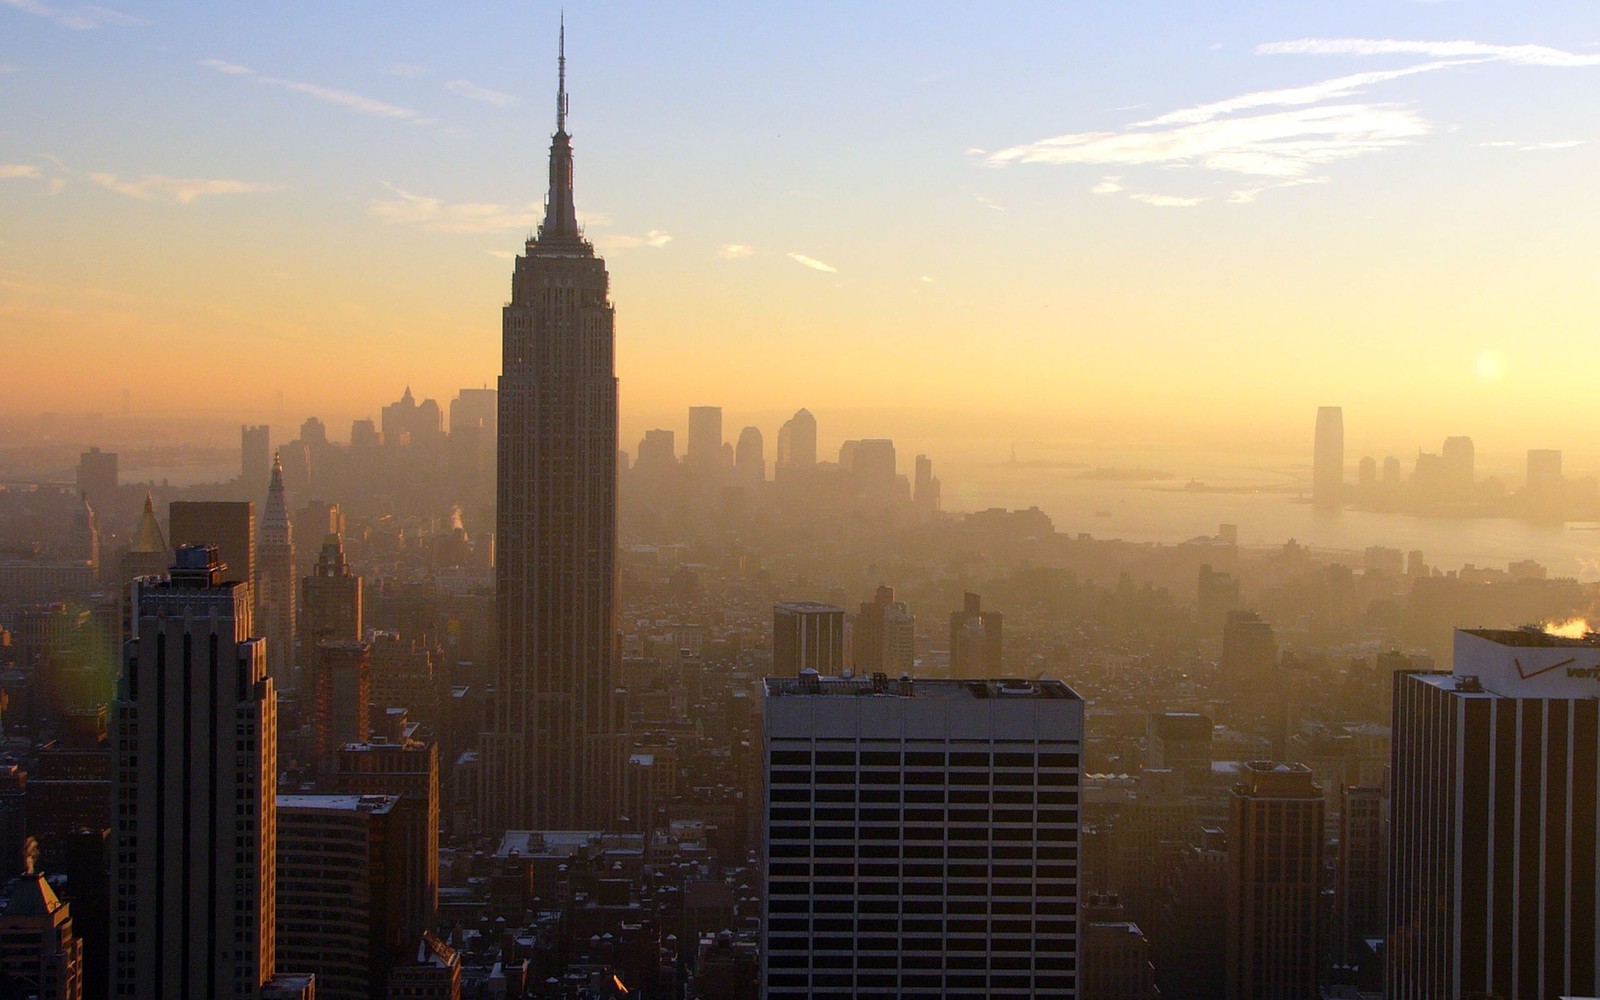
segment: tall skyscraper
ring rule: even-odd
[[[773,673],[782,676],[792,676],[809,669],[825,675],[839,674],[844,667],[844,628],[845,610],[840,607],[812,601],[779,602],[773,606]]]
[[[723,438],[722,429],[722,408],[718,406],[690,406],[688,413],[688,434],[685,460],[688,465],[698,470],[709,471],[717,469],[721,462]]]
[[[915,461],[915,475],[913,487],[913,502],[918,509],[928,513],[937,513],[941,506],[941,491],[940,480],[933,475],[932,459],[925,455],[917,455]]]
[[[252,614],[255,608],[254,591],[256,576],[256,532],[254,503],[249,501],[174,501],[169,506],[169,523],[168,540],[174,549],[186,545],[215,546],[227,574],[226,579],[245,583],[252,598]]]
[[[1595,695],[1600,671],[1600,639],[1558,637],[1541,631],[1472,629],[1455,632],[1453,673],[1399,671],[1394,678],[1387,995],[1398,1000],[1451,996],[1551,997],[1600,995],[1600,869],[1595,846],[1600,835],[1600,705]]]
[[[1320,506],[1338,507],[1342,500],[1344,472],[1344,442],[1342,410],[1339,406],[1321,406],[1317,412],[1314,445],[1312,495],[1314,503]]]
[[[1084,705],[1061,681],[898,681],[881,676],[850,679],[808,676],[767,679],[763,715],[765,794],[762,996],[774,1000],[814,997],[1077,997],[1079,795]]]
[[[783,474],[804,473],[814,469],[817,461],[817,425],[814,416],[803,407],[788,421],[783,424],[780,430],[775,468],[775,478],[781,478]]]
[[[852,665],[856,673],[884,672],[897,677],[911,671],[914,664],[914,642],[915,620],[904,602],[896,601],[893,587],[879,586],[872,602],[862,602],[854,621],[851,641]]]
[[[262,641],[254,635],[249,585],[227,581],[215,546],[179,547],[169,579],[134,584],[132,598],[136,631],[119,685],[113,739],[117,760],[113,900],[112,991],[116,997],[252,997],[273,974],[276,825],[276,702]]]
[[[350,570],[339,533],[329,533],[324,539],[313,574],[301,579],[301,604],[305,613],[300,632],[305,636],[309,648],[321,642],[357,642],[363,639],[363,578]]]
[[[270,441],[270,425],[241,425],[241,482],[249,490],[255,490],[269,475],[273,459]]]
[[[114,504],[119,483],[118,454],[103,452],[97,447],[81,454],[76,476],[76,488],[80,496],[86,496],[92,505],[102,510],[110,511]]]
[[[614,690],[617,657],[616,564],[618,401],[614,361],[614,314],[605,264],[579,229],[573,199],[573,150],[568,132],[563,31],[558,77],[557,122],[549,153],[549,185],[544,222],[516,261],[510,303],[503,309],[503,355],[498,397],[497,546],[498,675],[493,730],[485,737],[486,793],[482,819],[488,828],[602,828],[616,821],[623,743]]]
[[[282,690],[296,686],[294,674],[296,663],[296,578],[293,532],[286,501],[282,465],[275,457],[273,465],[257,554],[256,594],[261,633],[267,641],[268,670],[276,688]]]
[[[1228,869],[1227,979],[1229,1000],[1316,1000],[1321,970],[1323,831],[1324,798],[1305,765],[1258,761],[1245,762],[1231,797]]]

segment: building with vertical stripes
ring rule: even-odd
[[[1507,997],[1600,996],[1600,877],[1596,848],[1600,818],[1600,638],[1563,638],[1536,630],[1475,630],[1456,631],[1453,673],[1398,672],[1394,681],[1388,956],[1388,995],[1395,1000],[1486,994]]]
[[[764,700],[765,807],[762,996],[770,1000],[822,997],[1078,997],[1079,794],[1084,703],[1059,680],[892,680],[882,673],[861,678],[802,676],[767,679]]]
[[[116,807],[114,835],[111,970],[113,997],[254,997],[275,972],[276,702],[262,639],[253,637],[251,587],[242,579],[227,583],[216,546],[180,545],[170,578],[134,581],[130,598],[136,638],[129,643],[115,711]]]

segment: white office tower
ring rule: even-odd
[[[1394,685],[1390,868],[1388,996],[1400,1000],[1469,996],[1544,997],[1600,995],[1600,868],[1596,852],[1600,813],[1600,638],[1566,638],[1535,629],[1507,630],[1473,629],[1455,632],[1454,673],[1397,672]]]
[[[253,636],[250,584],[226,581],[216,546],[179,546],[170,579],[146,578],[132,583],[131,612],[136,638],[129,644],[116,704],[115,743],[117,765],[113,871],[111,982],[114,997],[255,997],[274,973],[276,704],[262,640]]]
[[[970,680],[892,680],[883,674],[853,680],[807,673],[765,681],[764,713],[766,902],[763,917],[762,996],[774,1000],[814,997],[1077,997],[1079,807],[1084,706],[1078,695],[1060,681]]]

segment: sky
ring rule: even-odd
[[[1483,456],[1554,446],[1592,467],[1600,402],[1588,364],[1600,313],[1595,246],[1600,235],[1600,6],[1387,1],[1367,3],[569,3],[565,12],[578,213],[613,277],[625,449],[649,427],[683,428],[688,405],[722,404],[727,437],[753,422],[773,441],[780,421],[802,405],[820,415],[824,448],[846,436],[895,436],[903,450],[1005,454],[1011,444],[1309,451],[1316,405],[1343,405],[1350,456],[1436,450],[1446,434],[1471,434]],[[124,387],[134,407],[292,425],[317,413],[340,439],[406,387],[446,403],[459,387],[493,385],[512,261],[542,213],[560,7],[545,3],[280,3],[264,5],[0,0],[0,415],[120,409]]]

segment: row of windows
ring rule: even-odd
[[[891,897],[884,899],[769,899],[767,907],[770,914],[847,914],[892,915],[902,912],[902,900]],[[990,899],[986,902],[993,913],[1026,914],[1030,907],[1037,916],[1076,917],[1077,901],[1070,895],[1037,895],[1031,899],[1013,900]],[[967,911],[956,909],[967,905],[972,901],[954,900],[943,902],[937,899],[917,899],[911,906],[917,915],[914,919],[937,916],[947,911],[955,913]]]
[[[806,954],[774,954],[768,964],[770,969],[819,968],[890,968],[971,971],[975,970],[1024,971],[1035,969],[1055,972],[1075,970],[1075,957],[1069,954],[1035,953],[1031,951],[1023,955],[942,954],[937,951],[907,949],[902,955],[818,955],[815,962],[808,965]],[[794,941],[787,941],[781,947],[782,952],[792,951]],[[891,939],[887,949],[896,950]],[[781,950],[775,942],[773,951]]]
[[[772,806],[769,811],[771,821],[815,819],[867,823],[902,823],[987,822],[1076,822],[1078,817],[1075,809],[1040,809],[1036,812],[1030,807],[953,807],[948,809],[933,807],[863,807],[858,810],[848,807],[819,807],[813,813],[803,806]]]
[[[981,863],[952,863],[947,866],[939,863],[907,863],[902,866],[893,862],[863,863],[859,865],[835,862],[810,864],[804,861],[792,862],[773,862],[768,865],[768,877],[824,877],[943,878],[1071,878],[1077,875],[1076,864],[996,864],[992,866]]]
[[[964,860],[1003,859],[1075,860],[1077,856],[1076,841],[1065,843],[1017,844],[869,843],[854,844],[804,843],[778,843],[769,845],[768,854],[770,858],[894,859],[903,857],[909,859],[934,859],[943,858]]]
[[[1049,995],[1039,991],[1048,990],[1070,991],[1076,981],[1072,974],[1030,976],[997,974],[987,977],[981,974],[953,973],[947,975],[906,973],[898,977],[901,988],[952,989],[1026,989],[1033,996]],[[814,975],[772,972],[767,977],[770,986],[808,987],[813,990],[818,988],[867,989],[865,994],[852,993],[843,995],[874,995],[871,990],[896,987],[895,974],[818,973]],[[770,1000],[807,1000],[816,994],[812,992],[785,992],[771,989],[767,994]]]
[[[877,840],[1024,841],[1056,842],[1077,840],[1076,815],[1058,822],[1071,825],[1055,827],[1041,827],[1033,825],[1011,827],[930,825],[924,826],[773,826],[769,827],[769,839],[774,846],[783,841]]]
[[[858,791],[855,787],[831,788],[790,787],[772,787],[768,794],[769,801],[776,803],[814,802],[831,803],[882,803],[942,803],[946,801],[946,788],[863,788]],[[998,804],[1031,804],[1036,800],[1033,789],[1005,788],[992,790],[993,801]],[[948,792],[951,801],[966,801],[958,798],[965,790],[955,789]],[[1038,791],[1040,799],[1053,793],[1049,791]],[[977,794],[987,796],[991,794],[987,788]]]
[[[860,750],[859,763],[863,766],[901,765],[943,767],[947,766],[1008,767],[1079,767],[1079,755],[1075,753],[1043,752],[1039,753],[1008,751],[983,752],[965,751],[904,751]],[[822,750],[818,751],[775,749],[770,752],[770,765],[854,765],[858,763],[858,752],[850,750]]]

